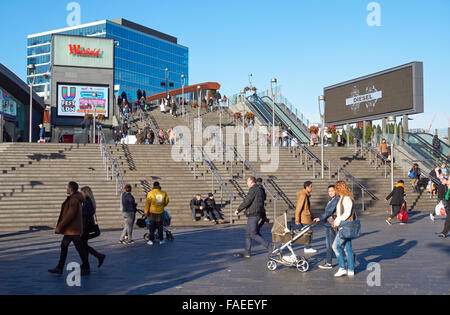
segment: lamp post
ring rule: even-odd
[[[272,78],[271,81],[271,94],[273,102],[273,106],[272,111],[273,109],[272,126],[272,145],[274,148],[275,144],[275,101],[273,89],[273,84],[275,84],[275,94],[276,92],[277,79],[276,78]]]
[[[324,177],[324,147],[325,123],[324,119],[325,109],[326,104],[325,103],[325,98],[322,94],[318,99],[319,105],[319,112],[321,119],[321,130],[320,134],[321,138],[321,174],[322,180]],[[323,110],[322,112],[321,105],[321,100],[323,103]]]
[[[34,64],[31,64],[27,66],[28,74],[28,82],[30,86],[30,102],[29,109],[30,113],[29,118],[29,143],[33,142],[32,141],[32,113],[33,93],[33,86],[35,82],[36,78],[35,74],[36,72],[36,68]]]
[[[182,92],[182,117],[184,117],[185,113],[185,102],[184,97],[185,99],[184,90],[185,82],[186,78],[184,74],[182,75],[181,76]]]
[[[197,105],[198,109],[198,118],[197,116],[199,127],[200,127],[200,114],[201,98],[201,86],[197,86],[198,106]],[[198,129],[200,130],[200,128]]]

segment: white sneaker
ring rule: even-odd
[[[306,249],[305,247],[304,252],[308,254],[317,253],[317,250],[316,250],[312,248]]]
[[[151,241],[149,241],[148,240],[147,245],[152,246],[153,246],[153,242]]]
[[[167,241],[164,240],[160,241],[160,245],[164,245],[166,242]]]
[[[343,276],[347,274],[347,270],[343,269],[340,268],[336,274],[335,273],[334,277],[339,277]]]
[[[347,273],[348,276],[354,276],[354,271],[348,270]]]
[[[435,221],[434,215],[431,213],[430,214],[430,219],[433,221]]]

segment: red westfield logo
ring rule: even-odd
[[[73,55],[81,56],[96,57],[100,57],[100,49],[95,49],[91,50],[90,48],[81,48],[81,46],[79,45],[70,45],[69,43],[70,53],[68,54]]]

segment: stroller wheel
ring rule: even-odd
[[[275,271],[277,268],[277,263],[275,261],[269,260],[267,264],[267,268],[271,271]]]
[[[170,232],[166,233],[166,237],[168,241],[173,241],[174,239],[173,235],[171,234],[173,233],[168,233]]]
[[[298,262],[296,267],[298,271],[302,272],[303,273],[307,272],[309,269],[309,264],[306,260],[306,259],[302,257],[303,258],[299,261]]]
[[[144,236],[144,240],[149,241],[150,239],[150,234],[148,233],[147,232]]]

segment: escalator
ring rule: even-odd
[[[412,147],[423,156],[430,160],[433,164],[444,162],[449,163],[450,161],[448,154],[449,152],[448,147],[445,143],[441,143],[440,150],[435,150],[430,142],[426,141],[428,140],[432,141],[433,136],[429,134],[425,134],[403,133],[403,139],[402,143],[403,145],[407,144]],[[422,135],[428,135],[423,137]],[[447,154],[443,153],[447,151]]]
[[[421,140],[427,144],[432,148],[433,148],[433,140],[434,136],[432,134],[426,133],[414,133],[416,134],[411,134],[413,135]],[[450,146],[444,142],[442,140],[438,139],[440,144],[440,148],[439,150],[442,155],[447,158],[448,161],[450,154]]]
[[[417,134],[407,133],[403,133],[403,136],[395,135],[391,133],[387,133],[384,137],[388,143],[394,143],[397,147],[401,147],[403,149],[408,153],[410,157],[414,159],[414,162],[421,162],[426,169],[430,170],[434,168],[438,163],[445,162],[450,162],[449,159],[440,153],[436,152],[429,144],[425,142],[419,137],[417,137]],[[377,143],[379,143],[381,139],[381,134],[377,138]]]
[[[269,97],[265,97],[261,98],[255,95],[253,95],[247,98],[247,104],[252,111],[256,112],[255,116],[263,116],[262,124],[268,124],[268,126],[272,125],[273,115],[273,102]],[[292,117],[290,117],[280,109],[277,104],[275,107],[275,125],[277,125],[281,122],[285,126],[290,126],[294,135],[298,142],[304,144],[308,144],[310,139],[309,135],[303,130],[302,126],[299,126],[299,122],[295,121]]]

